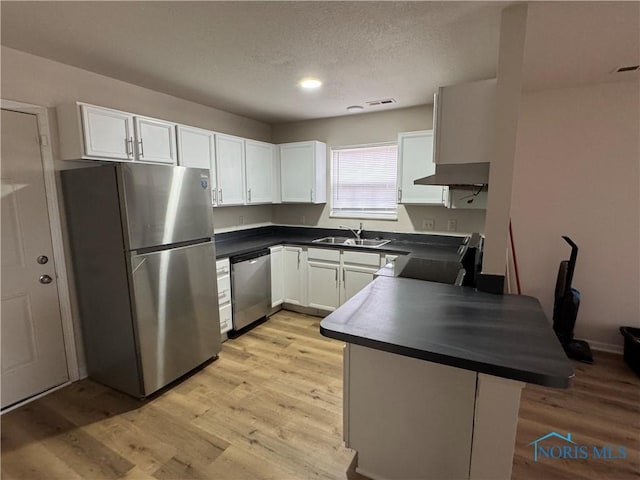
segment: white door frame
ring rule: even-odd
[[[80,379],[80,374],[76,345],[67,271],[62,231],[62,224],[59,208],[53,153],[51,143],[51,136],[47,107],[0,99],[0,108],[22,113],[32,114],[36,116],[40,140],[40,147],[47,205],[54,256],[57,289],[60,308],[61,319],[69,380],[64,385]],[[31,397],[24,402],[20,402],[17,406],[32,400],[42,395]],[[52,390],[48,390],[45,394]]]

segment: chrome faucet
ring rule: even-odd
[[[361,235],[363,231],[363,223],[361,222],[360,221],[359,228],[357,231],[350,227],[345,225],[339,225],[339,228],[342,228],[350,230],[353,233],[357,240],[361,240]]]

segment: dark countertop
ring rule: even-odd
[[[380,350],[510,379],[557,388],[568,388],[572,383],[573,369],[553,331],[537,299],[526,296],[489,294],[470,288],[404,278],[379,277],[353,297],[341,307],[322,320],[320,330],[324,336]]]
[[[462,279],[464,278],[465,270],[461,263],[457,261],[443,260],[437,260],[429,258],[422,258],[411,256],[403,256],[388,264],[381,268],[375,275],[379,276],[409,278],[413,279],[430,281],[449,284],[461,285]]]
[[[251,252],[257,250],[283,244],[293,245],[310,246],[321,248],[349,249],[354,250],[403,255],[449,261],[458,261],[457,250],[465,237],[459,236],[431,235],[423,234],[409,234],[373,231],[365,231],[362,238],[373,238],[380,237],[386,239],[392,239],[390,243],[378,248],[354,247],[313,243],[313,240],[328,236],[337,236],[352,237],[352,233],[347,230],[303,227],[269,226],[218,234],[215,235],[216,255],[218,259]]]

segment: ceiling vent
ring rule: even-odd
[[[614,73],[620,73],[627,72],[636,71],[640,70],[640,65],[630,65],[632,66],[627,66],[619,67],[614,70]]]
[[[392,104],[397,103],[395,99],[391,98],[386,98],[388,99],[384,99],[372,101],[368,101],[365,103],[371,106],[378,106]]]

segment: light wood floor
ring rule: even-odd
[[[108,479],[115,478],[178,479],[345,479],[355,453],[344,448],[341,441],[342,385],[342,343],[319,336],[318,327],[320,319],[290,312],[281,312],[247,334],[225,343],[219,359],[158,397],[142,403],[86,379],[2,416],[2,478],[55,479]],[[526,387],[522,400],[513,477],[519,479],[588,478],[638,478],[638,433],[640,429],[640,381],[622,364],[619,356],[601,354],[593,367],[577,366],[576,386],[569,391]],[[625,461],[533,462],[530,441],[553,430],[572,433],[574,439],[587,443],[626,444],[630,457]],[[349,472],[349,478],[363,478]]]

